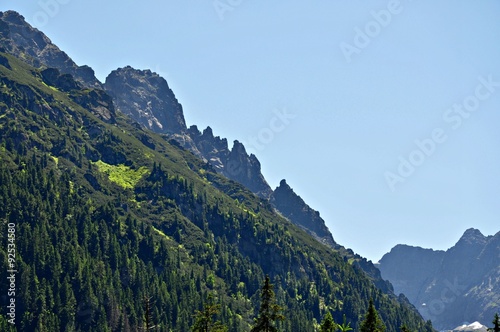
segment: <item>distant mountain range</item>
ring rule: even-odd
[[[396,293],[404,293],[425,319],[431,319],[435,327],[442,330],[450,330],[457,326],[477,321],[489,326],[495,314],[500,311],[500,232],[492,236],[484,236],[479,230],[471,228],[467,230],[455,245],[446,251],[442,251],[404,245],[397,245],[387,254],[383,256],[378,265],[383,277],[391,282]]]

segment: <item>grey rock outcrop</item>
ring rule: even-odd
[[[305,230],[320,242],[321,242],[333,248],[337,245],[325,222],[321,217],[319,212],[314,210],[308,205],[304,201],[300,196],[296,194],[290,186],[286,182],[286,180],[282,180],[279,186],[275,189],[270,198],[270,203],[284,216]]]
[[[185,132],[186,128],[182,107],[176,98],[165,79],[154,73],[149,70],[138,70],[128,66],[114,71],[106,78],[105,87],[106,91],[112,96],[118,110],[127,115],[142,125],[151,130],[158,133],[169,134],[177,134]]]

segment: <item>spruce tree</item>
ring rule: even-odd
[[[401,332],[410,332],[409,328],[405,325],[402,325],[400,328]]]
[[[192,331],[195,332],[223,332],[227,331],[227,327],[219,321],[213,321],[213,317],[219,314],[221,308],[220,304],[215,304],[212,293],[210,294],[204,307],[202,311],[197,311],[194,326],[193,324]]]
[[[345,332],[353,330],[354,329],[350,327],[350,321],[348,324],[346,321],[346,316],[344,313],[343,318],[343,323],[341,325],[337,325],[338,329],[343,332]]]
[[[424,331],[427,332],[435,332],[434,327],[433,329],[431,320],[427,320],[425,325],[424,327]]]
[[[493,327],[491,328],[486,329],[491,332],[500,332],[500,318],[498,313],[496,313],[492,322],[493,323]]]
[[[274,332],[278,331],[274,324],[275,321],[282,321],[286,318],[280,313],[283,309],[275,303],[275,295],[273,290],[273,286],[270,282],[270,279],[268,275],[266,275],[265,281],[263,286],[261,290],[261,305],[259,310],[259,314],[251,331],[252,332]]]
[[[332,316],[330,312],[328,311],[325,315],[321,323],[320,328],[320,332],[333,332],[337,329],[337,325],[334,321]]]
[[[156,329],[156,325],[152,324],[151,304],[151,297],[147,296],[145,296],[143,300],[144,302],[144,312],[145,310],[144,317],[144,324],[145,326],[140,328],[140,330],[149,331],[155,329]]]
[[[381,320],[376,310],[374,305],[373,300],[370,300],[368,311],[363,322],[361,324],[360,328],[360,332],[384,332],[385,330],[385,326]]]

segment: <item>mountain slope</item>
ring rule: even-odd
[[[379,268],[383,277],[389,280],[393,285],[396,292],[404,293],[426,319],[431,319],[436,327],[440,329],[449,329],[467,323],[478,321],[487,324],[500,309],[500,232],[493,236],[486,237],[477,229],[468,229],[456,244],[446,252],[401,245],[396,246],[380,260]]]
[[[164,79],[148,70],[141,71],[128,67],[115,70],[108,76],[103,86],[96,78],[91,68],[85,66],[79,67],[41,32],[29,25],[22,16],[15,12],[9,11],[0,16],[2,38],[0,38],[0,47],[9,53],[21,58],[26,62],[36,67],[45,66],[56,68],[63,74],[70,74],[85,87],[92,87],[106,90],[113,98],[117,109],[145,127],[156,132],[170,135],[184,147],[211,164],[217,172],[229,178],[242,184],[259,196],[266,199],[270,197],[272,190],[262,174],[260,163],[254,154],[248,155],[243,145],[236,140],[232,149],[228,148],[226,139],[221,139],[213,135],[210,126],[201,133],[196,126],[191,126],[187,131],[181,105],[177,100]],[[309,220],[292,218],[290,220],[302,227],[324,227],[324,223],[319,219],[319,225],[315,225],[316,217]],[[325,237],[332,237],[330,233]]]
[[[258,198],[244,187],[219,175],[206,163],[160,136],[145,130],[108,106],[109,120],[101,114],[108,97],[101,90],[81,89],[58,78],[46,84],[41,70],[29,66],[8,54],[1,54],[0,77],[0,220],[16,225],[18,282],[16,322],[23,331],[61,331],[70,330],[131,331],[142,325],[144,314],[143,297],[152,297],[152,316],[158,326],[186,332],[193,321],[192,313],[199,309],[208,293],[214,293],[224,309],[219,317],[234,331],[247,331],[258,304],[258,292],[265,273],[273,277],[278,301],[285,306],[286,321],[280,325],[283,331],[311,331],[328,308],[339,322],[343,313],[356,328],[367,308],[369,299],[373,298],[389,331],[396,331],[403,322],[413,329],[425,330],[425,323],[407,302],[379,291],[364,274],[346,262],[339,254],[316,241],[306,233],[274,212],[267,201]],[[1,246],[0,259],[6,265],[7,259],[6,246]],[[2,303],[0,325],[5,326],[5,307]],[[7,268],[2,268],[0,278],[6,278]],[[97,112],[86,105],[101,105]],[[5,244],[6,234],[1,232],[0,241]],[[2,294],[7,294],[6,284],[2,283]],[[83,101],[75,96],[86,95]]]
[[[78,66],[74,62],[66,53],[62,51],[48,39],[46,35],[41,32],[37,29],[30,26],[21,15],[13,11],[0,12],[0,50],[7,53],[11,54],[36,67],[46,66],[52,68],[57,68],[64,74],[70,74],[79,82],[84,86],[90,88],[102,88],[102,84],[96,78],[93,70],[87,66]]]

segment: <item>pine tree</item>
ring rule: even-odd
[[[496,313],[492,322],[494,326],[492,328],[488,328],[488,331],[493,332],[500,332],[500,318],[498,313]]]
[[[157,328],[156,327],[156,326],[152,324],[151,304],[151,297],[145,296],[144,299],[144,312],[145,310],[144,323],[145,327],[144,327],[139,330],[149,331]]]
[[[361,324],[360,328],[360,332],[384,332],[385,330],[385,326],[381,320],[374,306],[373,300],[370,300],[368,311],[363,322]]]
[[[337,325],[338,329],[343,332],[345,332],[353,330],[354,329],[350,327],[350,321],[348,324],[346,321],[346,316],[344,313],[343,318],[343,323],[341,325]]]
[[[265,281],[262,287],[261,292],[261,305],[259,311],[259,317],[255,320],[255,324],[250,332],[274,332],[278,331],[274,325],[274,321],[282,321],[286,318],[280,313],[283,309],[275,303],[275,295],[273,290],[273,286],[270,282],[270,279],[268,275],[266,275]]]
[[[320,328],[320,332],[333,332],[337,329],[337,325],[334,321],[330,312],[328,311],[325,315],[321,323]]]
[[[431,320],[427,320],[424,327],[424,331],[427,332],[435,332],[434,327],[433,329]]]
[[[409,328],[405,325],[402,325],[400,328],[401,332],[410,332]]]
[[[227,331],[227,327],[219,321],[213,321],[213,317],[219,314],[221,308],[221,304],[215,304],[212,294],[209,294],[207,301],[202,311],[197,311],[194,326],[193,324],[192,331],[195,332],[223,332]]]

